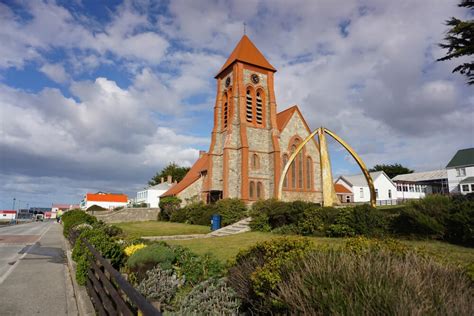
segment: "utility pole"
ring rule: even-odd
[[[16,199],[14,196],[13,201],[12,211],[13,210],[15,210],[15,205]]]

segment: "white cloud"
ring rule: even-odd
[[[60,83],[64,83],[68,80],[68,76],[64,68],[61,64],[49,64],[47,63],[42,66],[39,70],[44,73],[51,79],[56,82]]]

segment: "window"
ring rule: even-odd
[[[282,170],[283,172],[283,170],[286,165],[288,161],[288,155],[284,154],[283,159]],[[284,175],[283,187],[286,188],[288,187],[288,176],[286,175]]]
[[[404,192],[408,192],[408,184],[403,184],[403,190]]]
[[[397,191],[401,192],[402,190],[402,185],[401,184],[397,184]]]
[[[255,184],[252,180],[249,185],[249,198],[252,199],[254,198],[255,190]]]
[[[297,159],[298,163],[298,188],[301,189],[303,188],[303,154],[301,151],[298,155]]]
[[[469,185],[465,184],[467,185],[462,185],[462,191],[465,192],[469,192]]]
[[[258,182],[257,185],[257,199],[259,199],[263,198],[263,184],[260,182]]]
[[[379,198],[378,189],[375,189],[376,200],[377,199]]]
[[[415,185],[415,188],[416,192],[420,192],[420,185]]]
[[[296,188],[296,164],[294,160],[291,165],[291,188]],[[296,147],[294,144],[291,149],[292,154],[296,149]]]
[[[255,169],[259,169],[260,165],[259,160],[259,158],[257,154],[253,154],[252,157],[252,168]]]
[[[306,188],[308,189],[312,189],[312,182],[313,184],[312,175],[312,161],[310,157],[307,157],[306,160]]]
[[[414,192],[415,190],[414,189],[414,185],[410,184],[409,187],[410,192]]]
[[[465,168],[456,168],[456,173],[458,177],[462,177],[466,175],[466,173]]]
[[[247,122],[252,122],[253,120],[253,100],[252,91],[249,89],[247,89],[246,98],[246,118]]]
[[[390,188],[388,191],[388,198],[391,199],[392,199],[392,192]]]
[[[474,184],[471,184],[471,191],[473,191],[474,193]]]
[[[348,194],[346,197],[346,203],[350,203],[351,202],[351,198]]]
[[[360,198],[364,198],[364,192],[363,188],[360,188]]]
[[[256,120],[257,124],[262,124],[263,122],[263,106],[262,93],[261,91],[257,91],[256,98]]]

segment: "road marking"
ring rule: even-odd
[[[34,244],[30,245],[28,248],[16,261],[0,278],[0,286],[14,270],[18,265],[19,263],[29,252],[36,244],[37,241],[41,240],[41,239],[49,230],[52,227],[51,224],[45,230],[39,237]]]

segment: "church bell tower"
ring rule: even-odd
[[[267,199],[275,196],[281,170],[281,163],[279,143],[279,133],[276,120],[276,104],[274,90],[274,74],[276,70],[250,40],[245,34],[215,77],[217,81],[217,92],[214,110],[214,123],[209,154],[209,164],[203,190],[209,202],[222,198],[239,198],[249,203],[258,199]]]

